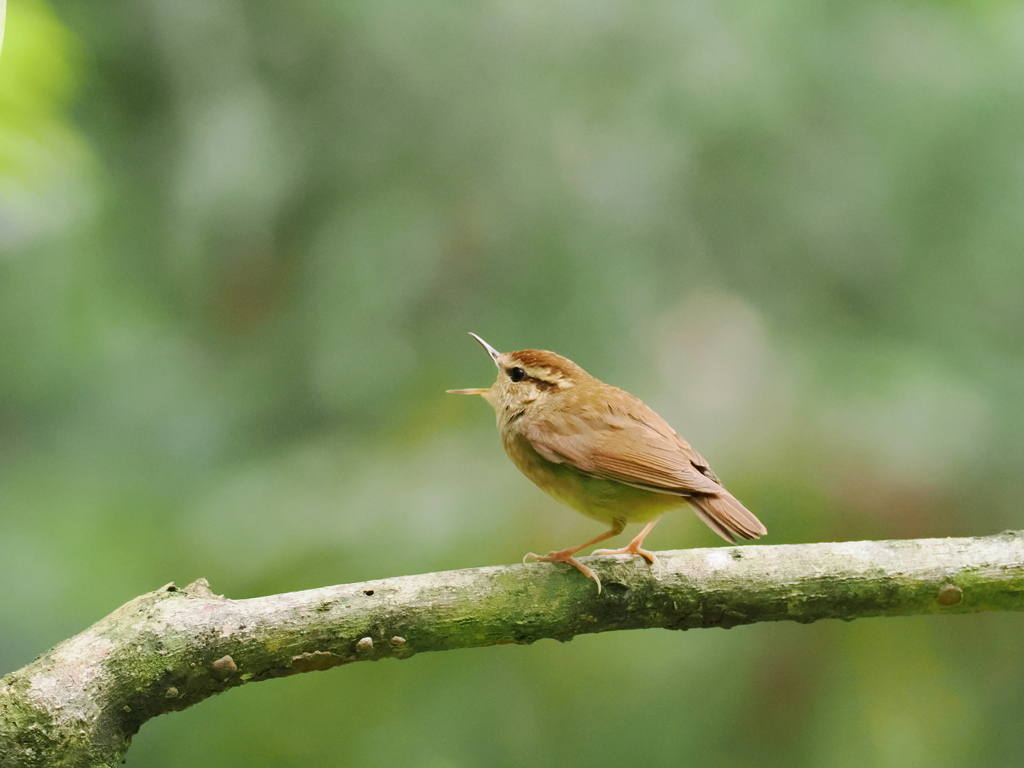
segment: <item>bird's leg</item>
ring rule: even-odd
[[[577,560],[574,555],[581,550],[620,533],[624,527],[616,522],[615,527],[578,546],[559,551],[553,551],[543,556],[530,552],[524,556],[523,561],[558,562],[564,562],[576,568],[586,577],[595,581],[598,587],[598,594],[603,589],[600,579],[594,571]]]
[[[643,557],[652,565],[657,564],[658,560],[654,553],[646,550],[641,547],[643,541],[657,523],[660,518],[647,524],[639,534],[626,546],[620,549],[606,549],[596,550],[591,554],[600,555],[636,554]]]

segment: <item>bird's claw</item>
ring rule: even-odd
[[[628,545],[619,549],[604,549],[596,550],[591,554],[596,555],[639,555],[652,565],[658,565],[658,559],[654,553],[637,546]]]
[[[561,562],[573,566],[589,579],[592,579],[597,585],[599,595],[602,591],[602,584],[600,579],[596,573],[591,569],[577,560],[570,551],[562,550],[564,551],[554,551],[542,556],[535,553],[529,552],[524,555],[523,562],[531,561],[542,562]]]

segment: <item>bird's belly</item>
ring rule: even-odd
[[[592,477],[566,463],[556,464],[539,455],[524,439],[503,440],[507,454],[520,470],[539,487],[557,500],[589,517],[610,524],[614,521],[631,522],[645,522],[657,518],[667,511],[681,506],[686,502],[679,496],[640,489],[616,481]]]

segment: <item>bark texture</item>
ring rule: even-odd
[[[169,585],[137,598],[0,681],[0,767],[117,766],[142,723],[156,715],[184,708],[237,685],[362,661],[408,657],[420,652],[555,639],[566,641],[578,634],[657,627],[680,630],[786,620],[809,623],[819,619],[1024,610],[1024,532],[1008,532],[991,537],[733,547],[663,552],[654,568],[639,558],[611,557],[583,558],[603,579],[604,592],[567,565],[542,563],[484,568],[401,577],[235,601],[213,594],[203,579],[182,589]]]

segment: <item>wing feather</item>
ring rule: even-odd
[[[555,419],[535,419],[526,427],[525,435],[535,449],[545,458],[556,463],[567,463],[585,474],[659,492],[680,495],[719,493],[722,487],[704,459],[663,420],[637,400],[634,407],[600,414],[584,409],[560,412]]]

